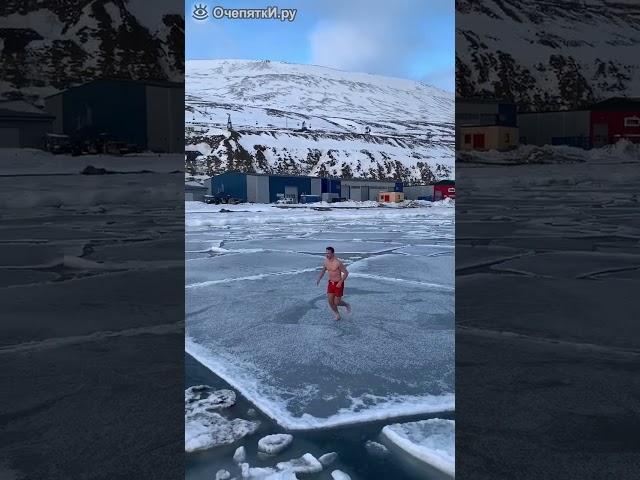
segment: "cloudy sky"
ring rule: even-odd
[[[420,80],[449,91],[454,91],[455,19],[453,0],[308,0],[259,1],[255,0],[225,0],[197,2],[186,0],[186,59],[266,59],[325,66],[350,71],[371,73]],[[213,19],[211,13],[216,6],[227,8],[264,8],[269,6],[298,9],[294,22],[274,20]],[[210,16],[204,20],[193,19],[194,7],[204,3]]]

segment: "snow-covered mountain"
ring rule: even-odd
[[[640,3],[636,0],[544,0],[538,1],[516,0],[456,0],[456,94],[465,97],[505,98],[516,101],[523,110],[550,110],[582,107],[594,101],[614,96],[640,96]]]
[[[41,107],[44,97],[71,86],[101,77],[122,77],[126,78],[182,81],[184,65],[184,21],[182,5],[168,0],[149,3],[142,0],[67,0],[59,2],[45,2],[5,0],[0,5],[0,108],[7,108],[10,103]]]
[[[188,60],[186,64],[186,150],[201,152],[201,156],[188,155],[186,169],[192,175],[209,175],[228,170],[237,170],[264,173],[284,173],[343,177],[392,178],[422,182],[454,177],[454,95],[422,83],[404,79],[340,71],[323,67],[267,61],[223,60]],[[232,130],[227,130],[227,114],[231,116]]]

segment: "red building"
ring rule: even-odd
[[[447,198],[451,198],[455,199],[455,180],[442,180],[435,183],[434,186],[434,200],[441,200]]]
[[[596,148],[608,144],[614,143],[621,139],[625,139],[635,142],[640,142],[640,98],[618,97],[606,100],[595,104],[591,107],[590,122],[590,131],[591,145]]]

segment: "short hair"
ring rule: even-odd
[[[325,249],[331,252],[331,253],[335,253],[335,251],[333,247],[330,246]]]

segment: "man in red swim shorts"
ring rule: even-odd
[[[349,274],[343,263],[335,255],[334,247],[327,247],[323,267],[317,280],[317,286],[327,270],[329,273],[329,278],[327,290],[327,297],[329,305],[335,315],[336,321],[341,320],[340,314],[338,310],[338,306],[346,307],[348,313],[351,313],[351,306],[342,300],[344,292],[344,283]]]

